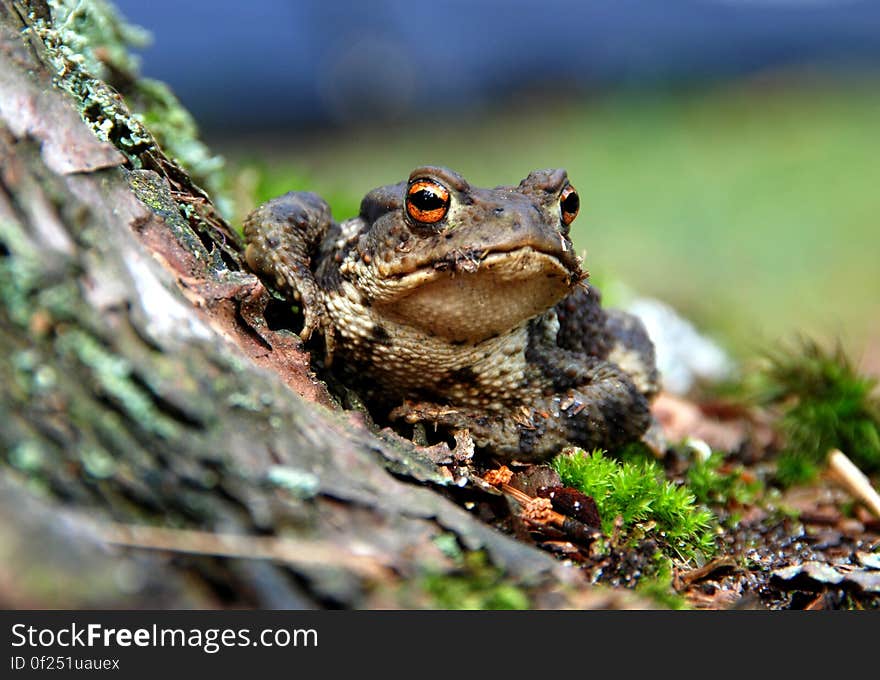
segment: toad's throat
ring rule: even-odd
[[[402,277],[399,281],[402,294],[378,303],[387,317],[453,343],[476,343],[509,331],[550,308],[566,296],[579,279],[555,256],[526,246],[509,252],[491,252],[484,257],[453,267],[424,267]]]

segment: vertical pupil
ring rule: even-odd
[[[565,212],[570,213],[576,213],[579,209],[579,197],[576,192],[572,192],[566,196],[563,202],[563,208]]]

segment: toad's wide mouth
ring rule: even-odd
[[[526,253],[533,252],[545,255],[557,261],[558,265],[569,271],[571,278],[581,279],[581,264],[569,241],[560,236],[558,240],[543,234],[534,234],[526,233],[506,244],[497,244],[489,248],[482,248],[466,245],[458,247],[450,247],[444,257],[427,259],[419,248],[409,252],[399,252],[393,262],[381,262],[377,264],[379,275],[384,279],[406,280],[410,276],[421,277],[431,272],[440,271],[465,272],[470,273],[475,272],[481,263],[512,256],[520,252]]]
[[[464,260],[451,266],[423,267],[395,279],[394,285],[386,288],[387,296],[374,302],[386,317],[456,343],[475,343],[509,331],[550,308],[566,296],[580,279],[580,267],[575,275],[557,256],[527,246],[508,251],[493,251],[478,259]]]

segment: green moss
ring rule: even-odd
[[[480,552],[469,552],[462,557],[460,569],[452,573],[433,573],[423,577],[421,585],[424,590],[432,599],[432,606],[442,609],[467,610],[515,610],[528,609],[530,604],[527,594],[517,585],[504,577],[503,571],[490,565],[484,553]]]
[[[234,205],[224,158],[211,152],[199,138],[198,128],[194,119],[168,87],[163,82],[140,77],[135,83],[133,91],[125,96],[132,109],[135,118],[148,128],[162,149],[185,168],[197,183],[208,191],[221,214],[230,219],[234,213]]]
[[[677,593],[672,584],[673,569],[669,559],[659,551],[654,557],[655,571],[650,576],[641,578],[636,587],[636,592],[649,599],[666,609],[681,610],[689,608],[684,597]]]
[[[785,441],[785,447],[778,460],[777,476],[780,482],[788,484],[810,480],[823,464],[830,450],[837,448],[847,454],[860,468],[869,473],[880,470],[880,401],[874,392],[877,380],[858,373],[842,349],[825,350],[812,340],[803,339],[797,344],[768,353],[766,366],[757,376],[753,389],[758,402],[779,410],[778,426]]]
[[[805,484],[815,480],[821,470],[819,465],[797,451],[790,450],[781,452],[777,458],[776,465],[776,481],[784,487],[800,484]]]
[[[721,468],[725,461],[723,454],[714,451],[707,460],[696,460],[689,468],[687,472],[687,480],[688,486],[698,502],[705,504],[726,504],[733,502],[740,504],[751,504],[760,496],[763,490],[763,484],[757,479],[747,481],[744,475],[745,469],[741,464],[723,473]]]
[[[698,507],[693,493],[686,487],[676,485],[666,480],[662,470],[653,460],[641,460],[621,462],[605,456],[603,451],[597,450],[589,454],[580,449],[570,448],[555,458],[552,464],[560,475],[564,484],[578,489],[595,499],[603,524],[603,531],[608,535],[613,531],[616,518],[621,517],[623,531],[647,528],[652,521],[655,525],[649,532],[656,536],[666,552],[687,559],[691,559],[712,554],[715,549],[713,532],[714,516],[707,509]]]

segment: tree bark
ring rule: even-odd
[[[84,70],[61,49],[65,38],[45,3],[0,0],[0,379],[4,385],[0,399],[0,607],[430,607],[431,599],[418,585],[425,574],[456,574],[462,564],[455,551],[485,551],[491,564],[528,596],[531,606],[625,606],[621,594],[590,589],[576,572],[534,547],[486,525],[451,499],[452,484],[418,447],[389,431],[373,431],[359,412],[342,410],[310,369],[309,358],[294,333],[269,328],[261,314],[271,296],[242,262],[239,237],[185,170],[166,155],[113,88]]]

